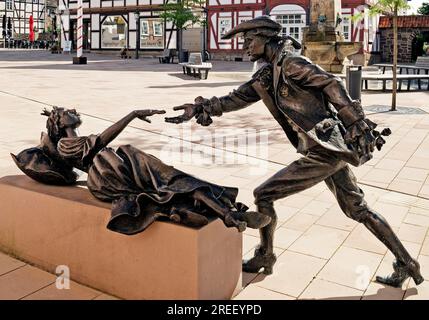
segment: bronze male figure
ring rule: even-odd
[[[243,262],[243,270],[249,272],[257,272],[263,267],[266,274],[270,274],[276,259],[273,249],[273,238],[277,220],[273,202],[309,188],[322,181],[326,183],[335,196],[343,212],[349,217],[365,225],[396,257],[393,274],[386,277],[377,277],[377,281],[392,286],[399,287],[408,277],[412,277],[417,285],[423,281],[418,262],[412,258],[384,218],[369,207],[348,164],[358,166],[371,159],[374,148],[380,149],[385,142],[381,136],[390,134],[389,128],[379,132],[374,130],[377,125],[366,118],[360,102],[352,100],[339,78],[325,71],[304,57],[292,53],[285,48],[285,39],[279,36],[281,26],[265,15],[239,24],[223,36],[224,40],[242,34],[244,38],[243,48],[253,61],[262,60],[265,64],[252,78],[228,95],[206,99],[197,97],[194,104],[187,104],[174,108],[185,112],[178,117],[166,118],[166,122],[179,123],[195,118],[201,125],[206,126],[212,123],[211,116],[220,116],[224,113],[242,109],[262,99],[274,117],[282,127],[290,141],[303,156],[278,172],[254,190],[255,202],[259,212],[264,213],[272,219],[268,225],[260,229],[261,242],[255,251],[254,257]]]

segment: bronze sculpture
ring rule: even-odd
[[[270,274],[276,259],[273,249],[273,240],[277,219],[273,204],[276,200],[281,199],[311,187],[324,180],[335,196],[343,212],[349,217],[365,225],[395,256],[394,273],[387,277],[377,277],[377,281],[392,286],[399,287],[407,278],[412,277],[417,285],[423,281],[418,262],[412,258],[384,218],[369,208],[348,164],[358,166],[370,160],[375,148],[380,149],[385,142],[382,136],[390,134],[390,129],[385,129],[381,133],[375,130],[376,124],[366,118],[360,101],[353,101],[339,78],[327,72],[304,57],[292,53],[285,48],[285,39],[279,36],[282,27],[265,15],[239,24],[222,37],[227,40],[241,33],[244,38],[243,48],[254,62],[260,60],[266,63],[250,80],[228,95],[206,99],[198,96],[193,104],[185,104],[174,109],[184,111],[182,115],[164,119],[168,122],[181,123],[195,117],[200,125],[207,126],[212,123],[211,116],[220,116],[224,113],[242,109],[257,101],[262,100],[302,157],[277,173],[254,190],[255,203],[259,212],[264,213],[272,219],[268,225],[260,229],[261,242],[255,251],[253,258],[243,262],[243,270],[249,272],[257,272],[264,267],[264,274]]]
[[[88,173],[87,186],[91,193],[100,200],[112,202],[112,215],[107,227],[111,230],[130,235],[143,231],[157,219],[165,219],[193,227],[199,227],[207,224],[210,217],[220,217],[227,227],[235,227],[241,232],[247,227],[258,228],[268,224],[271,219],[263,214],[248,211],[245,205],[236,201],[239,189],[216,185],[199,179],[165,164],[160,160],[129,145],[120,146],[117,150],[107,147],[125,128],[135,118],[150,122],[147,117],[166,112],[159,110],[135,110],[98,135],[78,136],[76,130],[81,124],[80,116],[74,109],[70,110],[54,107],[52,111],[44,110],[42,114],[48,117],[47,124],[47,134],[42,132],[40,146],[23,150],[16,156],[11,154],[16,164],[27,176],[45,184],[66,185],[74,184],[78,177],[74,169],[78,169]]]

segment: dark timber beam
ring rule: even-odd
[[[162,11],[163,9],[163,5],[137,5],[133,6],[124,6],[112,7],[90,8],[84,8],[83,11],[84,14],[123,14],[131,12],[136,12],[136,11],[140,12],[149,11]],[[77,13],[77,9],[71,9],[69,13],[73,15]]]

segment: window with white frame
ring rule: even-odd
[[[6,0],[6,10],[13,10],[13,0]]]
[[[276,16],[276,20],[282,27],[281,34],[284,36],[288,35],[294,38],[299,41],[303,40],[302,39],[303,28],[305,27],[305,15],[303,14],[286,14],[282,15],[278,15]]]
[[[149,22],[146,20],[141,20],[141,36],[148,36],[149,34]]]
[[[351,41],[351,15],[347,14],[343,14],[341,18],[342,18],[342,23],[341,21],[342,26],[342,30],[343,36],[345,41]]]
[[[232,18],[228,17],[221,17],[219,18],[218,27],[218,34],[219,42],[224,34],[225,35],[231,28],[232,26]]]
[[[153,21],[153,25],[154,35],[155,37],[159,37],[163,36],[163,29],[162,22],[158,21]]]

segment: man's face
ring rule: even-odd
[[[243,48],[250,58],[252,62],[256,61],[263,57],[265,50],[266,38],[264,37],[248,34],[250,33],[245,33],[244,36],[244,41]]]

